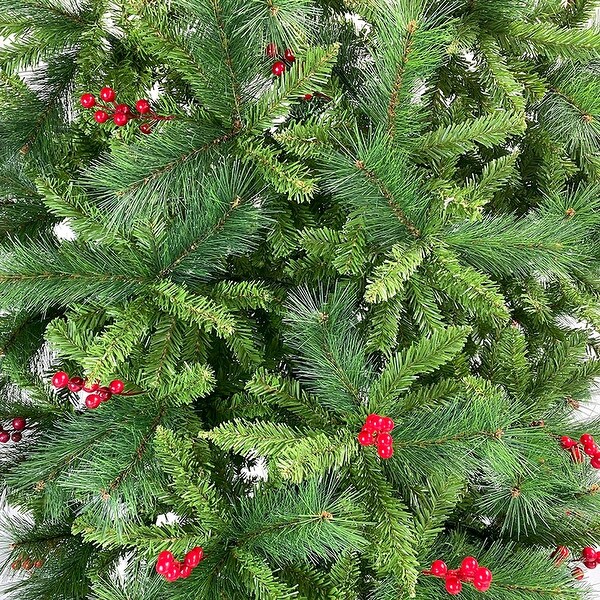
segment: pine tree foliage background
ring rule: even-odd
[[[23,416],[31,423],[23,441],[1,455],[5,500],[32,516],[6,519],[12,547],[3,569],[24,552],[46,563],[12,586],[18,598],[121,600],[181,599],[344,600],[439,599],[444,584],[421,573],[437,557],[454,566],[471,553],[494,572],[489,600],[589,599],[589,588],[548,557],[556,546],[600,545],[599,488],[589,463],[575,464],[557,442],[560,435],[600,434],[600,419],[577,419],[577,409],[590,401],[590,384],[600,373],[600,127],[600,31],[589,24],[599,3],[595,0],[167,0],[0,0],[0,285],[0,416]],[[122,102],[150,96],[158,112],[176,116],[145,137],[132,126],[99,125],[78,104],[79,95],[111,84]],[[104,381],[120,376],[136,396],[115,396],[96,411],[86,411],[76,395],[51,389],[48,378],[58,369]],[[355,438],[370,411],[394,418],[394,457],[384,462]],[[157,553],[168,548],[179,556],[199,544],[207,556],[188,580],[168,584],[153,571]],[[265,46],[292,47],[297,57],[281,78],[272,78]],[[70,239],[56,234],[65,225],[74,232]],[[461,594],[468,600],[477,593],[468,585]]]

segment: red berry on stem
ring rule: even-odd
[[[15,431],[21,431],[25,428],[26,424],[26,420],[21,417],[17,417],[12,420],[12,426]]]
[[[13,442],[20,442],[22,439],[22,434],[19,432],[13,432],[11,438]]]
[[[122,393],[124,389],[124,385],[123,381],[122,381],[118,379],[111,381],[108,386],[111,393],[114,394],[118,394]]]
[[[80,101],[81,105],[85,108],[90,108],[94,106],[96,102],[95,99],[94,95],[90,93],[85,93],[81,96]]]
[[[591,444],[586,444],[584,447],[584,453],[591,457],[595,456],[600,450],[600,449],[595,442]]]
[[[127,124],[129,119],[128,118],[127,114],[123,113],[115,113],[113,117],[113,122],[118,126],[123,126]]]
[[[583,462],[583,456],[579,447],[577,445],[570,448],[571,458],[573,462],[579,463]]]
[[[111,88],[107,86],[106,86],[101,89],[100,93],[100,97],[103,101],[107,102],[111,102],[115,100],[116,95],[115,91]]]
[[[586,560],[582,563],[589,569],[595,569],[597,565],[597,564],[596,560]]]
[[[393,440],[392,436],[388,433],[380,433],[377,438],[377,444],[380,446],[388,446],[392,444]]]
[[[139,128],[142,133],[144,134],[148,134],[152,133],[152,128],[150,124],[148,123],[142,123]]]
[[[446,578],[445,587],[447,592],[452,595],[459,595],[462,590],[462,584],[460,580],[456,577],[452,576]]]
[[[577,444],[573,439],[567,436],[562,436],[560,442],[563,449],[569,449]]]
[[[369,446],[373,444],[373,434],[367,431],[361,431],[358,435],[358,441],[360,445],[365,446]]]
[[[277,46],[274,42],[270,42],[266,47],[265,51],[267,56],[271,58],[273,58],[277,56],[278,48],[277,50]]]
[[[41,568],[44,564],[44,560],[42,559],[38,559],[40,560],[35,561],[34,566],[36,568]]]
[[[63,388],[67,386],[69,379],[68,374],[63,371],[59,371],[53,376],[52,381],[52,385],[57,388]]]
[[[592,561],[596,561],[597,559],[597,553],[595,549],[591,547],[587,546],[582,549],[582,558],[585,560]]]
[[[143,114],[150,112],[151,106],[150,108],[150,103],[145,99],[141,99],[137,101],[135,106],[138,113]]]
[[[394,421],[389,417],[383,417],[382,416],[380,425],[381,427],[381,431],[385,433],[390,433],[394,428]]]
[[[131,114],[131,110],[130,106],[124,103],[123,103],[116,105],[115,110],[116,113],[120,113],[124,114],[129,115]]]
[[[21,561],[17,559],[11,564],[11,568],[14,570],[19,570],[21,567]]]
[[[473,577],[475,573],[479,566],[477,561],[474,557],[468,556],[463,559],[461,564],[460,571],[460,577],[464,579],[469,579]]]
[[[594,439],[592,435],[588,433],[584,433],[580,438],[581,445],[585,445],[589,444],[594,443]]]
[[[373,431],[380,431],[382,423],[382,417],[374,413],[370,413],[367,417],[365,424],[365,428],[369,427],[368,428]]]
[[[475,571],[473,578],[473,584],[476,588],[479,585],[488,584],[488,588],[492,580],[492,575],[491,571],[487,568],[480,565]]]
[[[600,469],[600,454],[598,454],[591,459],[590,464],[593,468],[598,469]]]
[[[573,577],[577,580],[582,580],[584,577],[584,571],[579,567],[574,568],[571,573]]]
[[[313,95],[309,93],[308,93],[304,95],[303,99],[306,101],[310,101],[313,97]]]
[[[108,387],[102,386],[104,387],[100,387],[97,391],[97,394],[102,402],[108,401],[112,396],[112,393]]]
[[[431,574],[438,577],[442,577],[445,576],[448,570],[445,562],[441,560],[436,560],[432,562],[430,570]]]
[[[67,385],[69,390],[73,392],[80,392],[84,385],[84,380],[80,377],[74,377],[69,380],[69,381]]]
[[[281,61],[276,61],[272,66],[272,74],[275,76],[280,76],[284,73],[285,69],[285,64]]]
[[[94,114],[94,118],[96,122],[100,124],[104,123],[108,120],[109,116],[107,112],[104,110],[97,110]]]
[[[160,553],[157,558],[157,564],[162,564],[167,566],[167,569],[174,561],[174,556],[171,551],[165,550]]]
[[[89,393],[97,391],[99,387],[99,383],[97,382],[93,382],[95,383],[88,383],[83,387],[83,391]]]
[[[187,579],[192,573],[192,568],[184,564],[181,568],[180,573],[180,577],[184,579]]]
[[[565,546],[558,546],[550,556],[555,559],[555,565],[559,565],[568,557],[569,553],[569,549]]]
[[[393,447],[390,445],[378,445],[377,450],[378,455],[383,459],[390,459],[393,454]]]
[[[33,566],[33,562],[29,559],[27,559],[23,562],[22,567],[22,568],[26,570],[30,570]]]
[[[7,443],[10,439],[10,435],[8,432],[4,431],[0,432],[0,443]]]
[[[295,60],[295,56],[292,50],[288,48],[284,50],[284,57],[286,61],[290,62],[294,62]]]
[[[94,393],[92,393],[87,396],[85,400],[85,404],[88,409],[95,409],[99,407],[101,403],[101,400],[98,394]]]
[[[491,581],[489,582],[481,582],[473,583],[475,589],[481,592],[485,592],[488,591],[491,585]]]
[[[174,561],[171,565],[165,576],[166,579],[171,582],[175,581],[180,578],[181,572],[181,568],[182,566],[180,562]]]
[[[188,552],[185,557],[184,564],[189,567],[194,568],[198,565],[203,558],[203,547],[195,547]]]

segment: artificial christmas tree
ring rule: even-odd
[[[596,447],[600,424],[583,413],[600,366],[598,358],[600,225],[600,34],[591,22],[598,2],[547,0],[332,2],[316,0],[0,0],[1,71],[0,104],[0,306],[1,422],[26,423],[24,439],[3,445],[2,474],[8,502],[25,512],[6,521],[13,548],[4,565],[19,598],[119,600],[224,599],[380,600],[449,597],[532,600],[589,598],[584,563],[600,544]],[[176,562],[193,550],[193,564]]]

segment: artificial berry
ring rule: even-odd
[[[109,116],[107,112],[104,110],[97,110],[94,114],[94,118],[96,122],[100,124],[104,123],[108,120]]]
[[[129,115],[131,114],[131,109],[129,105],[122,103],[115,106],[115,112],[124,114]]]
[[[582,580],[584,577],[584,571],[579,567],[574,568],[571,573],[573,577],[577,580]]]
[[[445,576],[448,570],[445,562],[441,560],[436,560],[432,562],[430,570],[431,574],[438,577],[442,577]]]
[[[492,573],[487,567],[479,566],[475,571],[473,577],[473,582],[474,586],[481,585],[486,583],[491,585],[492,577]]]
[[[579,447],[577,445],[570,448],[571,458],[573,462],[579,463],[583,462],[583,456]]]
[[[388,433],[380,433],[377,437],[377,443],[378,445],[387,446],[391,445],[393,443],[393,439],[391,435]]]
[[[20,442],[22,439],[22,434],[19,432],[13,432],[11,436],[12,441],[15,442]]]
[[[25,428],[26,424],[26,420],[21,417],[17,417],[12,420],[12,426],[15,431],[21,431]]]
[[[389,417],[381,417],[380,426],[381,431],[384,433],[389,433],[393,430],[395,425],[393,420]]]
[[[393,453],[393,447],[390,445],[378,445],[377,450],[378,455],[383,459],[388,459],[392,457]]]
[[[167,571],[171,565],[174,561],[174,556],[171,551],[166,550],[161,552],[158,556],[157,561],[157,565],[160,564],[165,566]]]
[[[145,114],[149,112],[150,112],[150,103],[145,99],[141,99],[136,102],[136,111],[141,114]]]
[[[463,559],[460,569],[460,574],[461,578],[465,579],[469,579],[473,577],[475,573],[479,566],[477,561],[474,557],[468,556]]]
[[[591,459],[590,464],[591,466],[596,469],[600,469],[600,454],[595,456]]]
[[[278,48],[277,50],[277,46],[274,42],[270,42],[266,47],[265,51],[267,56],[271,58],[273,58],[277,56]]]
[[[98,381],[93,383],[88,383],[83,387],[83,391],[89,393],[97,391],[99,389],[99,385]]]
[[[597,564],[596,560],[584,560],[583,563],[588,569],[595,569],[597,565]]]
[[[169,570],[171,566],[171,563],[167,563],[157,562],[155,568],[156,572],[164,576],[166,575],[166,574]]]
[[[569,549],[565,546],[558,546],[550,556],[555,559],[555,564],[559,565],[568,557],[569,553]]]
[[[124,385],[123,381],[122,381],[118,379],[111,381],[108,386],[111,393],[114,394],[118,394],[122,393],[124,389]]]
[[[17,559],[13,563],[12,561],[11,568],[14,570],[19,570],[21,567],[21,561]]]
[[[178,561],[174,561],[169,569],[165,575],[166,579],[171,582],[175,581],[180,578],[181,572],[181,565]]]
[[[184,564],[181,568],[180,573],[180,577],[184,579],[187,579],[192,573],[192,568]]]
[[[446,578],[445,587],[447,592],[452,595],[459,595],[462,590],[462,584],[460,580],[456,577],[452,576]]]
[[[101,399],[99,395],[95,393],[92,393],[87,396],[85,400],[85,404],[87,408],[93,410],[97,408],[98,408],[101,403]]]
[[[381,430],[382,420],[382,416],[372,413],[367,416],[364,428],[373,431],[373,432]]]
[[[141,133],[145,134],[149,134],[152,133],[152,128],[150,124],[148,123],[142,123],[139,128]]]
[[[74,377],[69,380],[69,381],[67,385],[69,390],[76,393],[80,391],[83,388],[84,384],[84,380],[80,377]]]
[[[599,453],[600,449],[595,442],[590,444],[586,444],[583,449],[585,454],[586,454],[591,457],[592,457]]]
[[[81,105],[85,108],[90,108],[94,106],[96,102],[94,95],[90,93],[85,93],[81,96],[80,101]]]
[[[569,449],[578,444],[573,439],[567,436],[562,436],[560,442],[563,449]]]
[[[112,396],[112,393],[108,387],[102,386],[104,387],[100,387],[97,391],[97,394],[102,402],[108,401]]]
[[[113,117],[113,121],[118,127],[126,125],[129,119],[127,114],[123,113],[115,113]]]
[[[582,445],[586,445],[594,443],[594,439],[592,435],[588,433],[584,433],[580,438],[580,441]]]
[[[595,549],[591,547],[587,546],[589,547],[584,547],[582,551],[582,558],[585,560],[592,561],[596,561],[597,559],[597,553]]]
[[[284,72],[286,67],[285,68],[285,63],[281,61],[276,61],[272,66],[272,74],[277,77],[281,76]]]
[[[358,441],[360,445],[364,446],[368,446],[373,444],[373,436],[371,432],[363,430],[358,435]]]
[[[203,558],[203,547],[195,547],[189,551],[186,555],[184,560],[184,564],[189,567],[194,568],[200,563]]]
[[[30,559],[26,559],[22,564],[22,568],[25,570],[29,570],[33,567],[33,563]]]
[[[59,371],[53,376],[52,381],[52,385],[57,388],[63,388],[67,386],[69,381],[69,377],[67,373],[63,371]]]
[[[115,100],[116,95],[115,91],[111,88],[107,86],[101,89],[100,93],[100,97],[103,101],[107,102],[111,102]]]
[[[39,568],[41,568],[44,564],[44,560],[40,559],[41,560],[37,560],[34,564],[34,567]]]
[[[10,439],[10,435],[9,433],[5,431],[1,431],[0,434],[0,443],[7,443]]]
[[[484,592],[488,591],[491,585],[491,581],[485,582],[479,581],[475,582],[474,580],[473,585],[477,591],[481,591],[479,592]]]
[[[292,50],[288,48],[284,50],[284,57],[286,61],[290,62],[294,62],[295,60],[295,56]]]
[[[309,93],[308,93],[304,95],[303,99],[306,101],[310,101],[313,97],[313,95]]]

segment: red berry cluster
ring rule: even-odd
[[[286,48],[282,57],[273,63],[271,70],[273,75],[277,77],[281,76],[285,71],[295,60],[295,56],[293,52],[290,48]],[[266,46],[266,53],[269,58],[276,58],[278,55],[278,46],[272,42]],[[307,98],[304,99],[311,99]]]
[[[585,546],[582,550],[580,559],[585,567],[589,569],[595,569],[600,561],[600,552],[589,546]],[[559,546],[552,552],[551,556],[556,566],[561,565],[570,554],[569,548],[565,546]],[[584,572],[579,566],[570,571],[575,579],[580,580],[584,577]]]
[[[193,547],[185,556],[183,563],[175,560],[173,554],[169,551],[164,551],[159,554],[155,568],[157,572],[170,582],[175,581],[180,578],[186,579],[190,576],[193,570],[204,558],[203,547]]]
[[[600,469],[600,447],[596,444],[592,435],[588,433],[584,433],[579,440],[583,448],[583,452],[591,458],[590,465],[596,469]],[[567,436],[562,436],[560,442],[562,447],[570,452],[573,461],[579,463],[583,462],[583,456],[578,442]]]
[[[582,554],[581,559],[584,565],[589,569],[595,569],[597,565],[600,560],[600,552],[589,546],[587,546],[582,549]]]
[[[30,558],[25,555],[21,555],[21,556],[11,564],[11,568],[16,571],[21,569],[24,570],[29,571],[33,568],[41,568],[44,564],[45,561],[41,559],[34,561]]]
[[[11,440],[16,443],[22,440],[22,432],[26,426],[26,420],[22,417],[16,417],[11,421],[12,429],[10,429],[0,426],[0,443],[6,443]]]
[[[487,568],[479,565],[478,561],[473,557],[467,555],[463,560],[459,569],[449,570],[445,562],[441,560],[435,560],[428,571],[424,571],[424,574],[430,575],[441,578],[445,578],[445,587],[447,592],[452,595],[458,595],[462,590],[462,582],[471,582],[477,591],[484,592],[488,591],[491,585],[492,579],[492,572]]]
[[[100,386],[98,382],[90,383],[86,383],[82,377],[75,377],[69,378],[69,375],[63,371],[59,371],[52,377],[52,384],[55,388],[59,389],[67,387],[72,392],[77,393],[82,390],[88,394],[85,400],[86,407],[90,409],[95,409],[99,407],[102,402],[106,402],[114,395],[118,395],[122,393],[124,389],[124,382],[118,379],[111,381],[108,386]]]
[[[93,116],[96,122],[102,124],[111,119],[115,125],[120,127],[124,126],[131,120],[138,120],[142,121],[139,127],[140,131],[145,134],[150,134],[152,131],[152,125],[160,121],[171,120],[175,118],[173,115],[166,116],[156,114],[151,108],[149,101],[145,99],[138,99],[134,109],[125,103],[117,104],[116,99],[116,91],[109,87],[103,87],[100,92],[100,105],[94,95],[90,93],[86,93],[81,96],[80,101],[81,105],[85,108],[89,108],[98,107]]]
[[[377,445],[377,451],[379,456],[384,459],[389,459],[393,454],[393,439],[390,433],[394,427],[394,422],[391,418],[374,414],[369,414],[361,431],[358,435],[358,441],[363,446]]]

